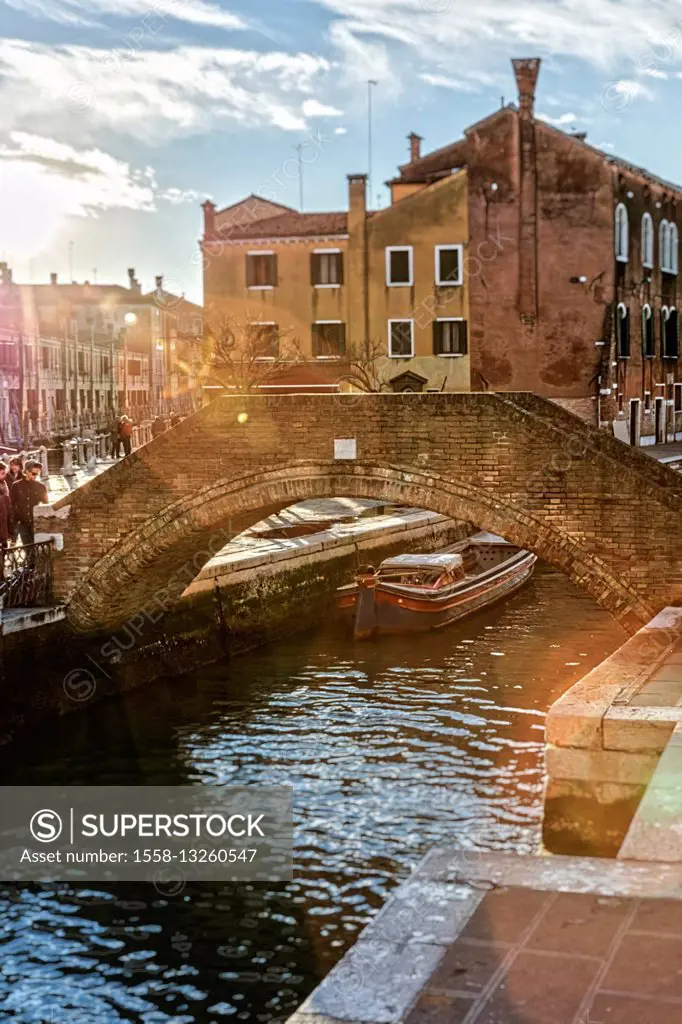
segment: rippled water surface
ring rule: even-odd
[[[2,765],[4,783],[173,784],[206,782],[287,783],[295,787],[296,879],[291,884],[230,887],[189,886],[177,897],[163,900],[151,886],[130,884],[87,890],[33,886],[3,891],[0,924],[0,1020],[36,1024],[104,1024],[121,1021],[188,1024],[237,1020],[275,1023],[285,1020],[356,938],[359,931],[430,846],[449,842],[479,849],[530,851],[538,844],[542,809],[544,715],[553,700],[623,640],[621,629],[561,575],[542,566],[529,586],[505,604],[440,633],[356,645],[332,625],[179,681],[175,680],[77,714],[14,746]]]

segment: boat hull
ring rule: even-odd
[[[528,552],[522,552],[520,558],[511,559],[508,566],[501,565],[496,573],[486,573],[480,580],[470,579],[443,596],[426,596],[376,582],[362,581],[340,589],[337,600],[337,605],[342,618],[353,630],[357,639],[366,639],[370,636],[426,632],[442,628],[510,596],[527,583],[533,573],[537,558]]]

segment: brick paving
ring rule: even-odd
[[[407,1019],[407,1024],[638,1024],[678,1024],[682,1019],[682,902],[666,900],[628,899],[590,894],[535,892],[513,886],[488,893],[455,943],[449,949]]]
[[[679,1024],[682,1020],[682,864],[643,863],[591,858],[455,853],[443,849],[431,851],[408,882],[401,886],[358,941],[294,1016],[289,1024],[333,1024],[338,1021],[360,1024]]]

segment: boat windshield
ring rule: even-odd
[[[383,581],[406,586],[431,587],[435,586],[438,582],[442,574],[441,570],[436,571],[425,569],[404,569],[391,568],[380,571],[379,578]]]

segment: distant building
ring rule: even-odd
[[[199,395],[203,329],[202,308],[163,290],[160,276],[155,291],[144,295],[132,269],[128,271],[129,286],[70,283],[62,284],[54,273],[48,285],[16,284],[6,264],[0,264],[0,428],[4,442],[107,426],[114,414],[124,410],[137,419],[174,407],[192,408]]]
[[[534,115],[535,92],[540,60],[514,60],[519,105],[505,105],[465,131],[463,138],[422,157],[420,137],[410,135],[410,158],[390,183],[392,204],[380,212],[366,209],[366,177],[349,176],[349,212],[301,213],[253,196],[223,210],[204,203],[204,286],[207,321],[225,314],[242,323],[262,325],[266,359],[274,357],[277,337],[295,335],[309,364],[296,369],[302,384],[314,362],[331,379],[344,377],[344,364],[369,342],[384,382],[396,390],[528,390],[555,400],[582,417],[641,444],[682,436],[682,376],[679,365],[679,211],[682,189],[588,144],[583,133],[564,133]]]

